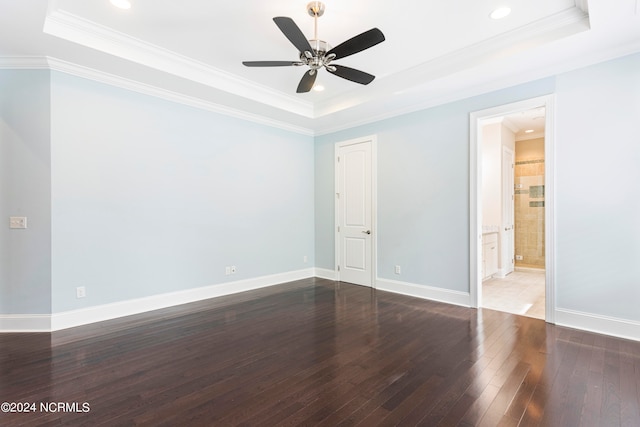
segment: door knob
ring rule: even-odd
[[[362,233],[370,235],[371,234],[371,230],[365,230],[367,231],[362,231]]]

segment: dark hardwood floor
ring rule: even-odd
[[[229,425],[266,426],[286,425],[361,426],[423,425],[464,426],[640,426],[640,343],[549,325],[540,320],[488,310],[473,310],[320,279],[310,279],[47,334],[0,334],[0,402],[35,403],[68,403],[70,412],[37,410],[31,413],[0,413],[0,426],[75,425],[224,426]]]

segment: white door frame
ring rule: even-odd
[[[482,134],[481,121],[509,114],[545,106],[545,272],[546,291],[545,296],[545,320],[549,323],[555,323],[555,306],[556,302],[555,281],[555,180],[555,95],[548,95],[470,113],[470,291],[470,306],[478,309],[482,303],[481,287],[482,241]]]
[[[372,193],[371,202],[371,230],[372,234],[371,239],[372,248],[371,253],[371,287],[376,289],[377,267],[377,169],[377,135],[370,135],[336,143],[334,147],[334,213],[334,221],[335,262],[334,267],[336,280],[340,282],[340,272],[338,268],[341,258],[341,252],[340,237],[338,231],[338,226],[340,218],[340,211],[337,199],[339,191],[339,181],[338,154],[341,148],[346,146],[369,142],[371,145],[371,189]]]
[[[505,277],[515,269],[515,253],[514,249],[515,237],[514,227],[515,203],[514,195],[515,171],[515,150],[506,146],[502,146],[501,177],[501,188],[502,216],[501,214],[502,221],[500,225],[500,235],[501,239],[500,248],[501,265],[500,272],[500,277]],[[512,162],[509,166],[505,168],[504,160],[506,152],[510,153]],[[511,232],[510,248],[508,252],[505,243],[507,242],[506,233]],[[510,209],[511,214],[510,218],[505,218],[506,209]],[[510,227],[509,230],[504,227],[506,221]],[[506,191],[510,180],[510,190]],[[510,173],[510,177],[504,176]]]

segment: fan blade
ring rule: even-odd
[[[384,41],[385,38],[382,32],[378,28],[373,28],[350,39],[340,44],[327,52],[327,56],[333,53],[336,55],[335,59],[340,59],[354,54],[374,46]]]
[[[331,71],[328,67],[327,70],[331,73],[348,80],[365,85],[371,83],[375,78],[375,76],[359,70],[335,64],[331,64],[335,69],[335,71]]]
[[[289,66],[302,65],[302,63],[298,61],[242,61],[243,65],[250,67],[270,67]]]
[[[294,46],[302,53],[306,51],[313,53],[313,50],[309,42],[302,32],[292,19],[288,17],[274,17],[273,19],[276,24],[283,33]]]
[[[308,70],[304,75],[299,84],[296,93],[304,93],[309,92],[312,88],[315,82],[317,75],[317,70]]]

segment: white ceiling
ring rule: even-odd
[[[398,0],[394,2],[325,0],[326,12],[319,20],[319,38],[335,45],[375,26],[384,32],[387,41],[335,63],[360,69],[378,77],[367,87],[338,78],[321,69],[318,79],[326,88],[325,92],[294,93],[305,70],[301,67],[247,68],[240,63],[245,60],[297,60],[298,53],[271,20],[276,16],[290,16],[310,39],[313,35],[313,19],[306,13],[307,0],[245,0],[237,2],[202,0],[175,1],[161,0],[132,0],[132,9],[118,10],[106,0],[0,0],[0,67],[44,66],[117,84],[148,93],[308,134],[324,133],[536,79],[640,50],[640,0],[587,0],[554,0]],[[512,8],[512,14],[499,22],[488,18],[492,10],[504,4]]]
[[[533,109],[519,112],[508,115],[504,117],[504,122],[515,134],[516,141],[544,137],[545,129],[545,116],[546,114],[544,106]]]

